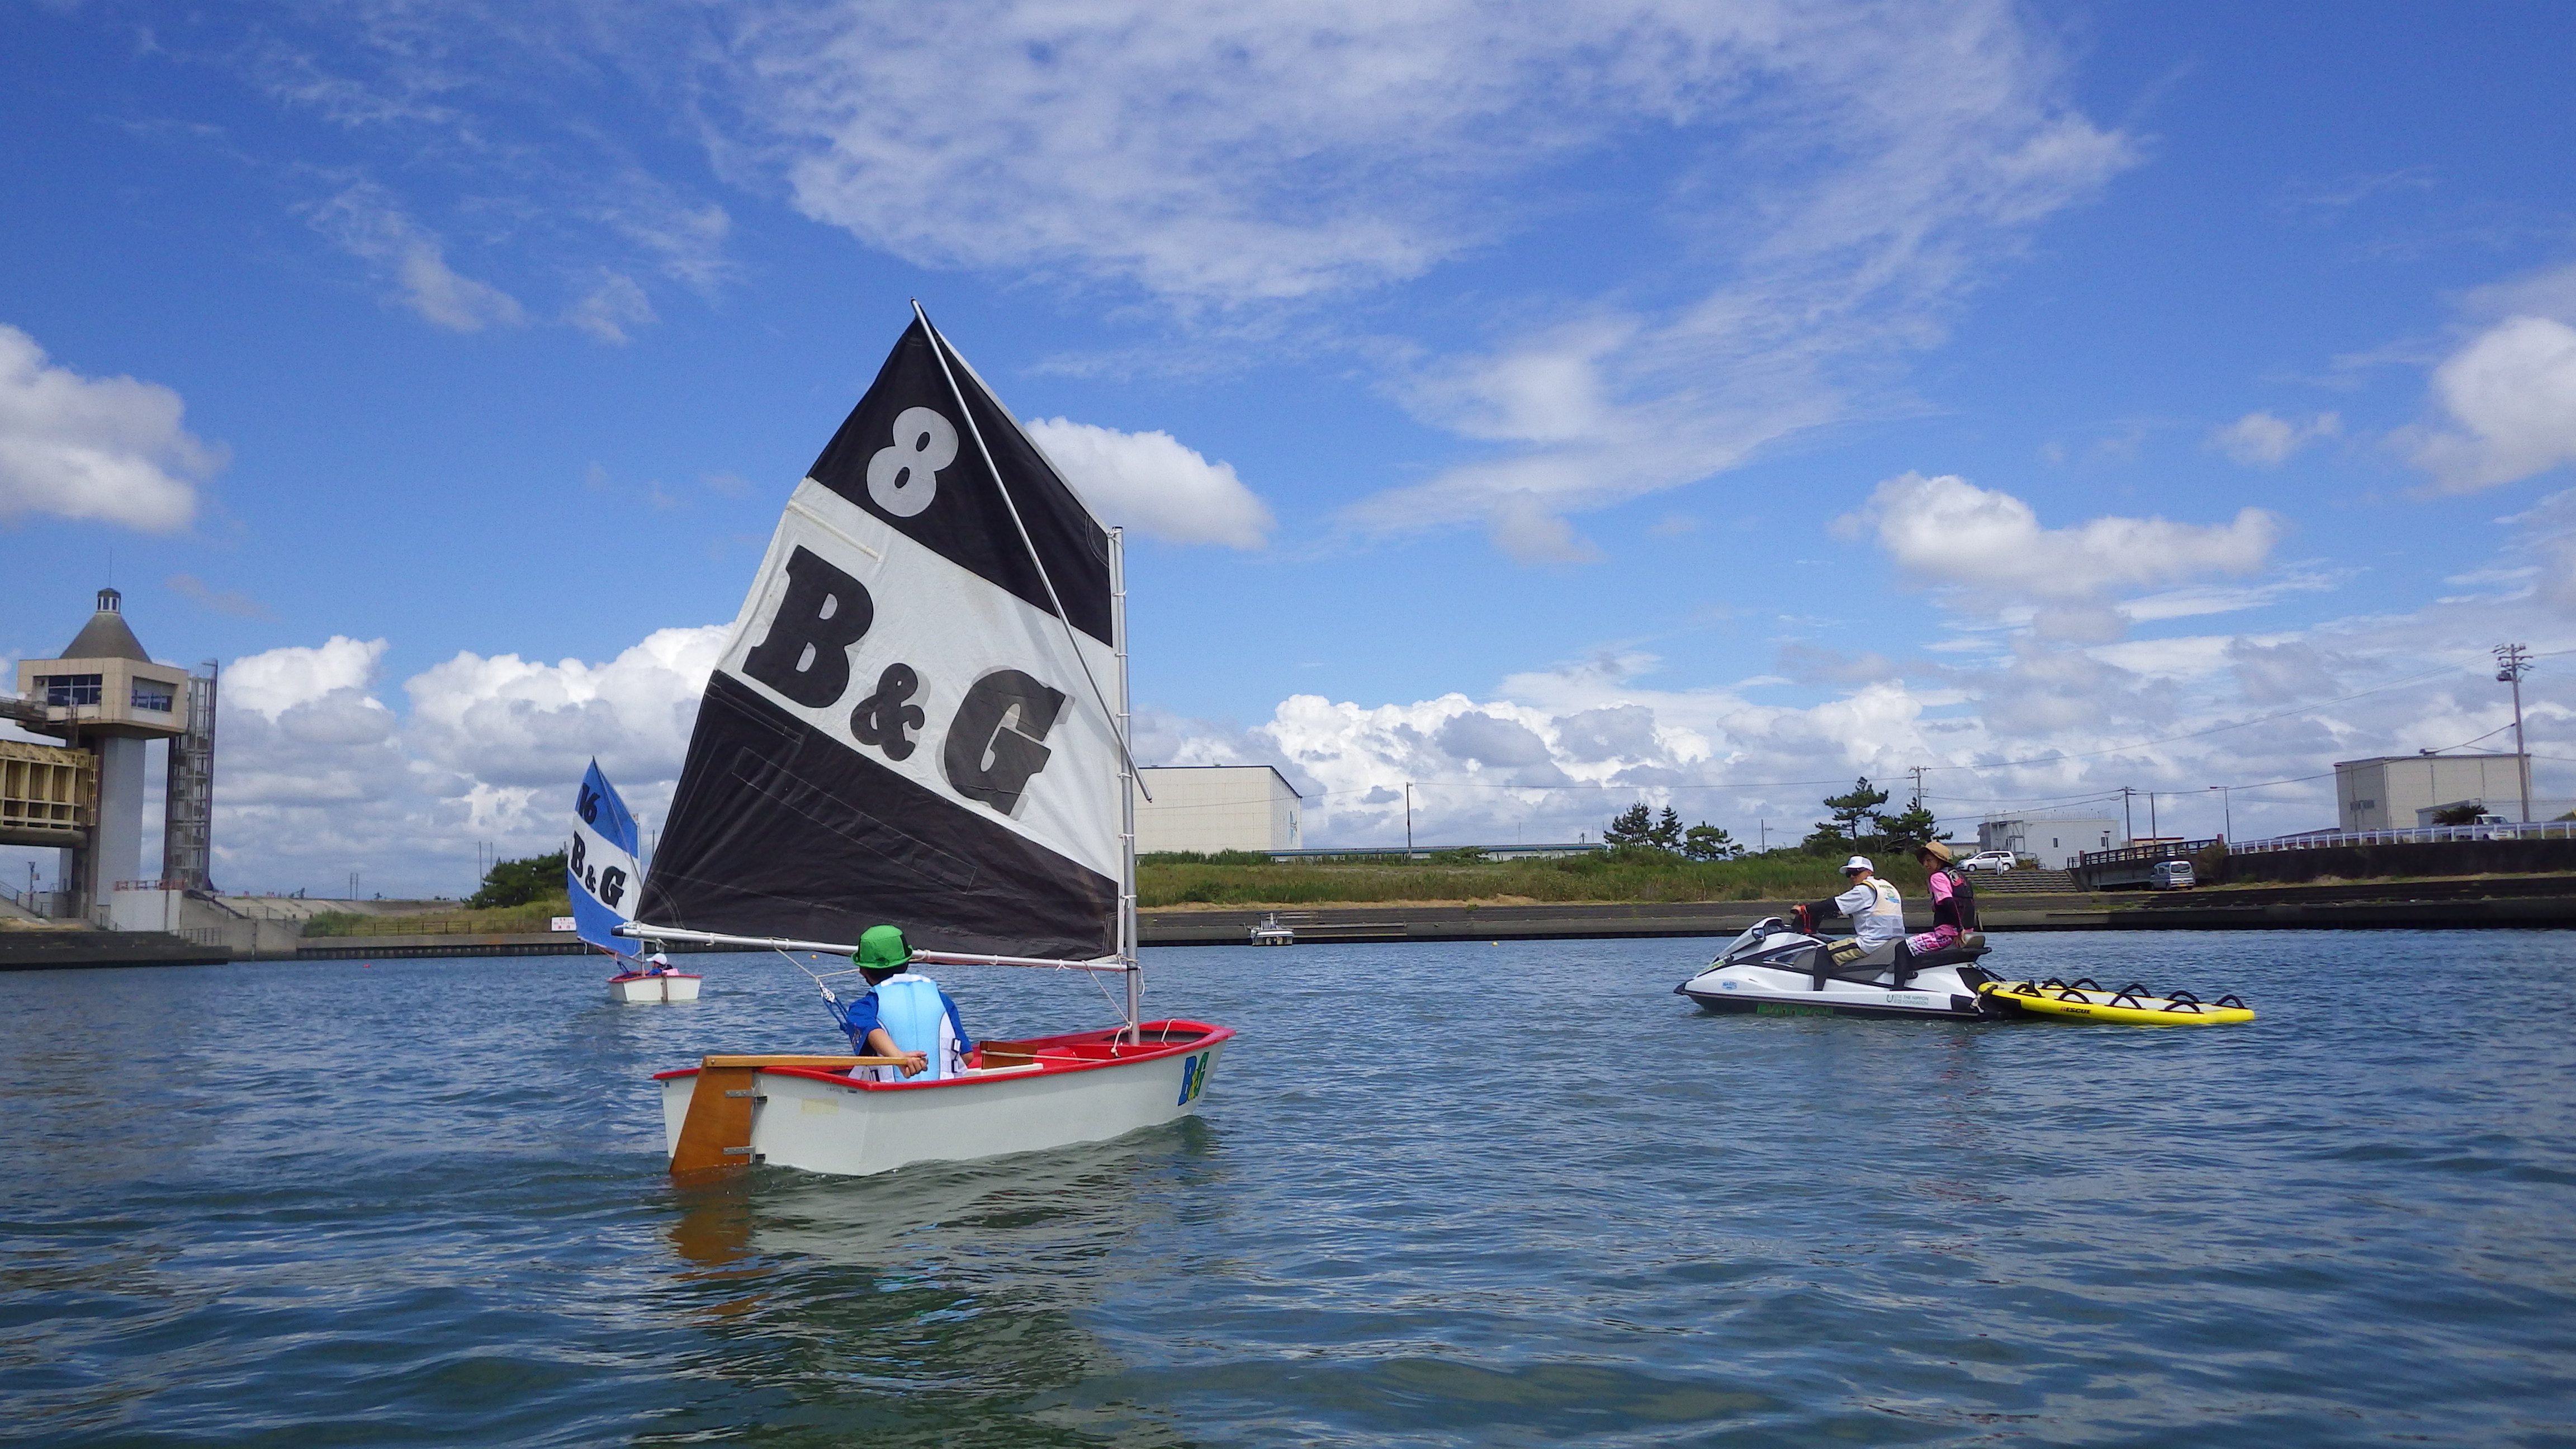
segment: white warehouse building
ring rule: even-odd
[[[2082,852],[2104,850],[2128,843],[2125,830],[2117,819],[2087,818],[2021,818],[1986,820],[1978,826],[1979,851],[2006,850],[2035,859],[2042,869],[2071,869]]]
[[[1149,799],[1137,800],[1137,849],[1139,853],[1295,850],[1302,846],[1302,799],[1279,771],[1268,765],[1140,767],[1138,772]]]
[[[2508,820],[2518,820],[2522,799],[2529,789],[2529,756],[2513,754],[2450,755],[2421,754],[2337,762],[2335,767],[2340,830],[2356,831],[2418,828],[2421,812],[2457,804],[2479,804]]]

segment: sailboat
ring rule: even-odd
[[[636,856],[638,833],[633,817],[594,759],[590,763],[576,798],[573,831],[567,854],[567,889],[579,938],[616,959],[621,970],[608,981],[610,1000],[623,1003],[692,1001],[699,997],[701,978],[634,955],[635,943],[617,934],[632,918],[626,907],[640,892],[643,874]]]
[[[1136,932],[1134,765],[1129,752],[1122,534],[1102,525],[918,306],[878,376],[791,496],[704,694],[674,800],[628,939],[848,955],[868,925],[901,926],[917,964],[1043,968],[1124,985],[1118,1025],[1028,1040],[983,1042],[961,1061],[902,1080],[866,1080],[899,1059],[826,1054],[721,1054],[658,1075],[672,1171],[683,1174],[760,1163],[849,1175],[1101,1141],[1191,1114],[1233,1033],[1208,1022],[1145,1019]]]

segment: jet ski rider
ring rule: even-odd
[[[1835,966],[1845,965],[1890,942],[1905,938],[1902,897],[1894,886],[1875,875],[1872,861],[1854,854],[1842,869],[1852,887],[1835,898],[1797,905],[1792,912],[1800,932],[1813,935],[1818,920],[1837,913],[1854,920],[1855,937],[1830,948]]]
[[[975,1044],[967,1037],[955,1002],[931,979],[908,970],[912,952],[900,928],[883,923],[865,930],[852,960],[872,989],[847,1008],[842,1021],[856,1051],[864,1055],[905,1058],[900,1066],[855,1066],[849,1075],[866,1080],[897,1081],[926,1075],[935,1080],[959,1077]]]
[[[1962,871],[1953,862],[1953,854],[1943,842],[1927,841],[1917,849],[1916,858],[1926,871],[1928,892],[1933,903],[1933,930],[1907,938],[1903,950],[1908,957],[1925,955],[1957,945],[1964,934],[1980,929],[1973,889]]]

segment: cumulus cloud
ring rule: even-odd
[[[698,700],[729,626],[663,629],[602,664],[569,659],[550,664],[463,652],[402,682],[409,713],[399,714],[377,695],[387,641],[334,637],[320,645],[281,647],[235,660],[223,671],[215,839],[221,878],[231,888],[335,882],[354,868],[388,891],[457,893],[470,888],[476,842],[490,842],[505,854],[538,854],[559,844],[572,784],[595,756],[637,808],[658,812],[675,783]]]
[[[2104,595],[2211,574],[2247,574],[2262,568],[2283,527],[2280,519],[2261,509],[2245,508],[2228,524],[2196,525],[2151,518],[2101,517],[2067,528],[2043,528],[2030,504],[2005,492],[1980,488],[1952,474],[1931,478],[1911,472],[1880,484],[1862,510],[1837,522],[1842,532],[1870,535],[1909,578],[1984,606],[2024,599],[2042,605],[2037,623],[2042,633],[2086,643],[2116,639],[2126,624]]]
[[[222,706],[227,712],[248,709],[274,719],[298,705],[311,703],[339,691],[364,691],[372,682],[377,664],[388,647],[388,640],[359,641],[335,634],[323,645],[282,647],[236,660],[222,675]]]
[[[1248,550],[1264,548],[1274,518],[1265,502],[1240,480],[1231,464],[1210,461],[1163,431],[1132,433],[1057,418],[1028,420],[1027,431],[1067,479],[1108,522],[1134,528],[1153,537],[1180,544],[1218,544]]]
[[[2450,426],[2400,434],[2415,464],[2431,475],[2436,491],[2456,493],[2474,491],[2524,479],[2576,461],[2576,328],[2549,316],[2512,316],[2481,333],[2435,369],[2432,390]]]
[[[196,483],[220,467],[222,453],[191,435],[182,426],[184,405],[177,392],[129,377],[91,378],[50,362],[44,350],[25,332],[0,324],[0,519],[32,513],[166,532],[189,526],[198,506]]]
[[[1432,738],[1440,749],[1459,759],[1498,768],[1546,763],[1550,757],[1549,746],[1535,731],[1513,720],[1499,718],[1480,711],[1471,711],[1450,717]]]
[[[446,261],[443,242],[404,213],[382,187],[362,182],[307,210],[313,226],[346,252],[372,264],[395,289],[395,298],[434,326],[469,333],[492,325],[515,326],[525,323],[525,311],[517,300],[498,288],[456,272]]]
[[[641,782],[676,779],[698,701],[723,645],[729,626],[661,629],[602,665],[569,658],[548,666],[509,654],[484,657],[466,651],[409,679],[404,687],[412,702],[409,741],[425,758],[489,785],[550,789],[579,774],[580,762],[595,756],[616,776]]]
[[[2238,463],[2253,466],[2275,466],[2309,444],[2341,433],[2340,415],[2330,412],[2320,413],[2303,423],[2285,419],[2260,411],[2244,415],[2233,423],[2212,432],[2209,443]]]

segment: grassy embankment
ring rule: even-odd
[[[1423,862],[1392,856],[1279,864],[1252,852],[1152,855],[1139,861],[1140,905],[1145,908],[1282,907],[1333,904],[1523,904],[1557,902],[1623,903],[1814,899],[1844,890],[1839,859],[1779,851],[1734,861],[1702,863],[1647,853],[1598,854],[1553,860],[1478,861],[1445,852]],[[1888,878],[1911,898],[1922,894],[1922,872],[1907,860],[1886,862]]]
[[[518,906],[478,910],[461,907],[409,915],[384,915],[332,912],[318,912],[305,923],[303,934],[306,938],[448,934],[523,934],[548,932],[553,917],[571,914],[568,896],[561,892]]]
[[[1277,864],[1257,853],[1150,855],[1139,862],[1140,906],[1149,909],[1416,903],[1519,904],[1562,902],[1629,903],[1815,899],[1843,890],[1839,859],[1783,851],[1732,861],[1704,863],[1641,854],[1580,856],[1557,860],[1479,861],[1445,853],[1420,862],[1391,856]],[[558,894],[526,905],[486,910],[450,909],[413,915],[316,914],[306,925],[305,937],[542,933],[554,917],[570,913],[567,897]],[[1908,860],[1885,862],[1889,878],[1911,898],[1923,891],[1921,872]]]

